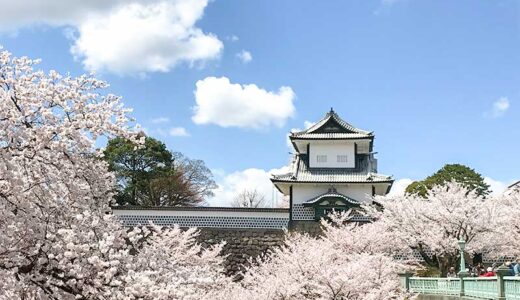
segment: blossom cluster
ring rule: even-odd
[[[76,77],[63,76],[54,71],[48,73],[33,70],[39,61],[24,57],[18,58],[5,51],[0,51],[0,299],[203,299],[228,281],[221,274],[222,259],[219,255],[221,246],[203,249],[195,243],[195,230],[182,231],[178,228],[164,230],[154,226],[127,231],[109,212],[115,184],[115,179],[101,158],[102,152],[96,149],[96,142],[101,138],[126,137],[138,145],[142,140],[130,128],[129,110],[122,105],[120,97],[103,93],[108,84],[88,75]]]
[[[292,233],[288,236],[284,247],[276,249],[261,261],[249,268],[241,282],[226,290],[220,295],[221,299],[230,299],[238,297],[250,299],[391,299],[403,299],[410,296],[400,288],[399,283],[398,273],[416,267],[396,260],[392,254],[400,247],[382,235],[378,223],[368,224],[361,226],[347,222],[349,214],[340,214],[332,217],[332,221],[323,221],[323,236],[313,237],[306,234]]]

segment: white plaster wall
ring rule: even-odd
[[[354,142],[344,142],[344,141],[340,143],[338,142],[314,142],[310,144],[310,167],[338,168],[355,168],[355,147]],[[317,155],[327,155],[327,163],[317,163]],[[347,162],[343,163],[337,163],[337,155],[347,155]]]
[[[308,200],[325,193],[330,189],[330,185],[293,185],[293,204],[300,204]],[[338,192],[359,201],[371,202],[371,197],[372,189],[371,185],[352,185],[334,185],[334,186]]]
[[[375,185],[376,189],[375,191],[376,195],[381,195],[383,196],[387,194],[389,184],[378,184],[380,185]]]
[[[294,185],[293,188],[293,203],[296,204],[300,204],[308,200],[324,193],[327,192],[330,186],[322,185]]]
[[[337,187],[337,191],[340,193],[352,198],[358,201],[367,203],[371,202],[372,186],[370,185],[351,185],[349,186],[345,186]]]

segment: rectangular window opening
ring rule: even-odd
[[[317,162],[320,163],[326,163],[327,161],[327,156],[325,155],[317,155]]]
[[[337,162],[340,163],[346,163],[347,161],[347,155],[337,155]]]

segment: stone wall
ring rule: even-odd
[[[249,258],[256,258],[260,255],[267,253],[269,250],[282,245],[285,238],[285,233],[283,230],[263,229],[232,229],[210,228],[200,228],[200,234],[197,238],[198,243],[205,247],[216,244],[222,241],[226,242],[223,251],[223,255],[228,255],[225,262],[226,275],[234,276],[244,269],[248,262]],[[239,275],[236,279],[240,279]]]

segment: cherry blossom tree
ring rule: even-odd
[[[473,253],[491,252],[499,250],[495,245],[501,240],[497,234],[497,229],[502,221],[497,217],[501,206],[499,202],[492,199],[486,199],[472,191],[457,183],[452,182],[444,185],[434,187],[425,198],[416,195],[378,198],[377,201],[382,205],[382,209],[367,208],[381,225],[385,233],[398,243],[406,245],[408,249],[418,252],[428,265],[439,268],[444,276],[450,266],[458,266],[459,248],[457,242],[463,239],[466,243],[466,251]]]
[[[500,208],[497,211],[497,220],[498,226],[496,230],[497,234],[495,240],[497,241],[494,246],[496,256],[509,257],[516,256],[516,257],[520,256],[520,219],[519,215],[520,209],[520,190],[510,190],[503,194],[496,196],[493,200],[498,203]]]
[[[398,272],[410,267],[396,261],[391,254],[398,247],[379,233],[379,224],[369,224],[361,226],[350,224],[345,224],[345,215],[335,217],[332,223],[323,222],[324,230],[324,235],[319,237],[313,237],[303,234],[292,234],[288,237],[284,247],[275,250],[261,262],[253,266],[246,272],[242,281],[221,295],[221,299],[233,299],[239,297],[243,299],[403,299],[406,295],[399,288]]]
[[[0,299],[205,299],[227,281],[220,274],[222,259],[218,255],[221,245],[204,250],[194,242],[195,230],[182,231],[177,228],[165,230],[155,227],[126,230],[109,212],[115,184],[114,175],[107,171],[107,165],[101,158],[102,152],[96,149],[96,140],[123,137],[140,143],[129,127],[128,109],[123,107],[120,97],[103,93],[108,84],[91,76],[63,76],[54,71],[47,73],[33,70],[38,61],[23,57],[13,57],[9,52],[0,50]]]

